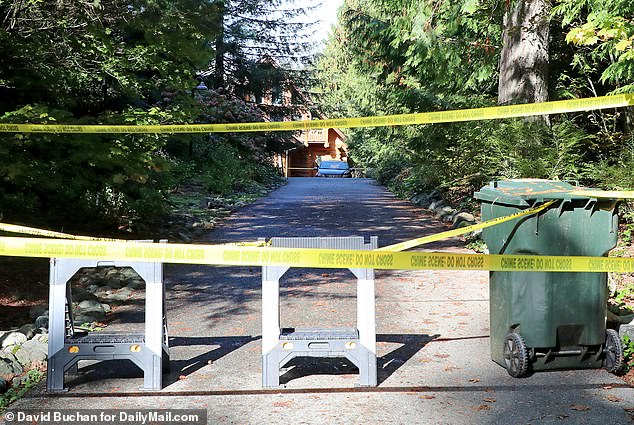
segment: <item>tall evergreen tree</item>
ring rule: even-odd
[[[498,91],[498,103],[503,104],[543,102],[548,100],[549,37],[550,13],[550,0],[517,0],[513,2],[508,2],[504,22],[504,28],[502,48],[500,62],[500,73]]]
[[[296,85],[302,78],[298,76],[314,55],[312,39],[317,21],[309,19],[309,13],[321,4],[320,0],[299,1],[295,0],[214,0],[220,10],[218,26],[220,29],[214,41],[216,54],[212,67],[213,84],[218,87],[222,86],[231,89],[237,86],[249,86],[259,79],[257,73],[260,68],[255,65],[264,57],[272,58],[278,65],[279,80],[285,80],[293,72]]]

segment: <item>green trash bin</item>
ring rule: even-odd
[[[492,360],[506,368],[510,376],[521,377],[533,370],[604,367],[613,372],[621,367],[623,360],[623,349],[617,332],[606,328],[608,290],[606,273],[536,272],[511,272],[491,271],[490,276],[490,334]],[[531,215],[483,229],[483,236],[491,254],[582,256],[605,256],[616,246],[618,229],[617,200],[570,195],[571,191],[581,189],[566,182],[530,179],[492,182],[474,195],[481,203],[482,221],[517,213],[550,200],[559,200],[554,205],[536,215]]]

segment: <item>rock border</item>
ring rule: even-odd
[[[436,198],[434,194],[420,193],[411,197],[409,200],[420,207],[429,211],[435,219],[445,223],[451,224],[452,229],[469,226],[477,223],[477,220],[475,216],[466,210],[458,210],[449,205],[442,199]]]

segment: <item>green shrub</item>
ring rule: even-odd
[[[27,378],[18,386],[13,386],[5,393],[0,396],[0,412],[3,412],[12,403],[18,400],[34,387],[44,378],[45,374],[44,372],[36,369],[34,369],[27,372]]]

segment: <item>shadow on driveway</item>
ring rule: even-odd
[[[386,380],[426,345],[439,335],[395,334],[377,334],[377,342],[401,344],[401,346],[382,356],[377,358],[377,384],[379,385]],[[285,385],[293,380],[312,375],[347,375],[359,373],[358,368],[345,358],[321,358],[297,357],[287,364],[288,371],[280,376],[280,384]]]

